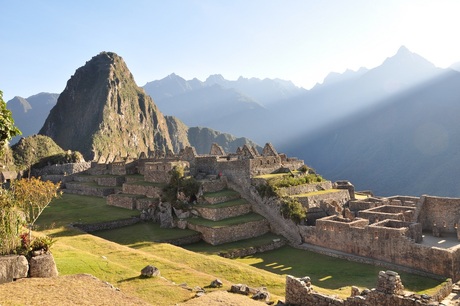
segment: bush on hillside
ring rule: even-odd
[[[21,138],[19,142],[12,146],[14,162],[18,170],[24,170],[39,162],[42,159],[51,156],[65,153],[63,149],[61,148],[49,137],[41,135],[33,135],[25,138]]]
[[[291,219],[293,221],[297,224],[298,224],[306,218],[306,210],[298,200],[290,198],[283,198],[280,210],[282,216],[287,219]]]

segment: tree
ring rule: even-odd
[[[31,231],[37,219],[52,200],[60,195],[59,191],[60,185],[59,183],[56,184],[50,181],[43,181],[39,178],[31,178],[18,180],[13,182],[11,188],[12,193],[15,204],[24,212],[26,221],[29,229],[29,240],[31,240]]]
[[[20,130],[14,125],[14,121],[11,111],[7,109],[6,104],[3,100],[3,93],[4,92],[0,91],[0,157],[3,153],[3,149],[8,140],[9,140],[13,137],[21,134]]]

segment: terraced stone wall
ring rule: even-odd
[[[200,225],[189,223],[187,225],[188,228],[202,233],[202,239],[206,242],[212,245],[217,245],[225,243],[230,242],[256,237],[264,234],[269,231],[269,225],[267,220],[263,219],[263,220],[249,222],[231,226],[216,228],[212,228]]]
[[[238,205],[226,207],[217,208],[205,207],[194,207],[200,214],[204,218],[210,220],[217,221],[229,218],[246,214],[252,211],[251,206],[248,202],[248,204]]]
[[[148,185],[144,185],[133,183],[124,183],[122,188],[122,192],[127,194],[144,195],[151,198],[159,198],[162,192],[162,187],[158,186]]]

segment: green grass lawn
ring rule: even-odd
[[[129,226],[110,230],[106,230],[94,232],[93,235],[115,242],[119,244],[126,245],[135,248],[145,244],[145,242],[159,242],[192,236],[197,234],[197,232],[186,229],[184,230],[176,228],[168,229],[160,228],[160,225],[152,222],[142,222]]]
[[[316,290],[326,294],[336,294],[343,298],[349,296],[351,285],[370,288],[375,287],[380,267],[350,262],[288,247],[235,260],[224,259],[214,254],[226,248],[247,247],[261,242],[256,239],[243,241],[237,243],[214,247],[201,244],[187,246],[187,250],[167,244],[151,242],[158,237],[171,237],[179,233],[177,229],[172,231],[163,229],[154,224],[144,223],[123,229],[100,232],[105,239],[76,230],[62,227],[71,222],[91,223],[128,218],[140,212],[105,205],[104,198],[65,194],[61,198],[54,201],[45,210],[37,223],[44,234],[50,235],[57,240],[51,250],[55,258],[60,274],[89,273],[118,287],[122,290],[140,297],[156,305],[172,305],[188,299],[194,294],[175,285],[185,283],[190,287],[198,286],[205,287],[215,278],[219,278],[224,282],[226,291],[233,283],[244,283],[254,287],[266,286],[275,298],[284,298],[285,282],[285,274],[297,276],[310,276]],[[403,283],[408,290],[431,294],[441,282],[436,280],[400,272]],[[146,279],[139,278],[140,270],[148,264],[156,265],[164,278]],[[269,235],[262,239],[273,239]]]
[[[137,180],[139,181],[125,183],[125,184],[130,185],[148,186],[160,187],[162,188],[166,186],[166,184],[162,183],[149,182],[142,180]]]
[[[340,189],[329,189],[327,190],[323,190],[315,191],[307,193],[299,194],[291,196],[293,197],[301,197],[312,196],[324,194],[339,192],[344,191]]]
[[[221,190],[221,191],[205,193],[204,196],[204,197],[208,197],[212,198],[213,197],[218,197],[231,196],[240,195],[235,191],[230,189]]]
[[[253,247],[264,245],[271,243],[275,239],[279,239],[283,237],[276,235],[272,233],[267,233],[267,234],[257,237],[229,243],[227,243],[215,246],[208,244],[203,241],[182,247],[186,249],[195,252],[203,254],[212,255],[216,255],[222,252],[230,251],[232,250]]]
[[[117,207],[106,205],[106,199],[100,197],[76,195],[72,194],[63,194],[60,198],[53,200],[49,206],[44,211],[36,223],[37,228],[41,229],[64,226],[68,224],[77,222],[89,224],[94,223],[110,221],[128,218],[139,215],[139,212]]]
[[[374,288],[377,284],[378,272],[386,268],[371,265],[347,261],[345,260],[322,255],[312,252],[293,248],[288,245],[279,249],[242,258],[235,259],[239,262],[245,263],[263,270],[282,275],[288,274],[298,277],[309,276],[312,280],[313,285],[332,290],[339,291],[349,294],[351,284],[362,288]],[[400,275],[406,290],[422,293],[429,292],[435,287],[439,285],[441,281],[433,279],[403,272],[397,271]]]
[[[241,205],[245,204],[249,204],[248,203],[245,199],[241,198],[237,199],[224,202],[213,204],[199,204],[195,206],[209,208],[214,208],[216,209],[229,207]]]
[[[218,228],[230,226],[243,223],[254,221],[258,221],[264,219],[262,216],[254,213],[250,213],[245,215],[229,218],[222,220],[218,221],[214,221],[201,218],[188,218],[187,221],[188,222],[193,224],[200,225],[212,228]]]

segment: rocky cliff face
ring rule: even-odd
[[[165,118],[149,96],[145,94],[144,90],[137,86],[132,75],[121,57],[114,53],[108,52],[102,52],[76,71],[70,79],[39,133],[50,137],[60,146],[64,149],[76,150],[81,152],[87,160],[96,160],[101,156],[106,157],[110,154],[115,155],[136,157],[142,152],[149,154],[173,149]]]

